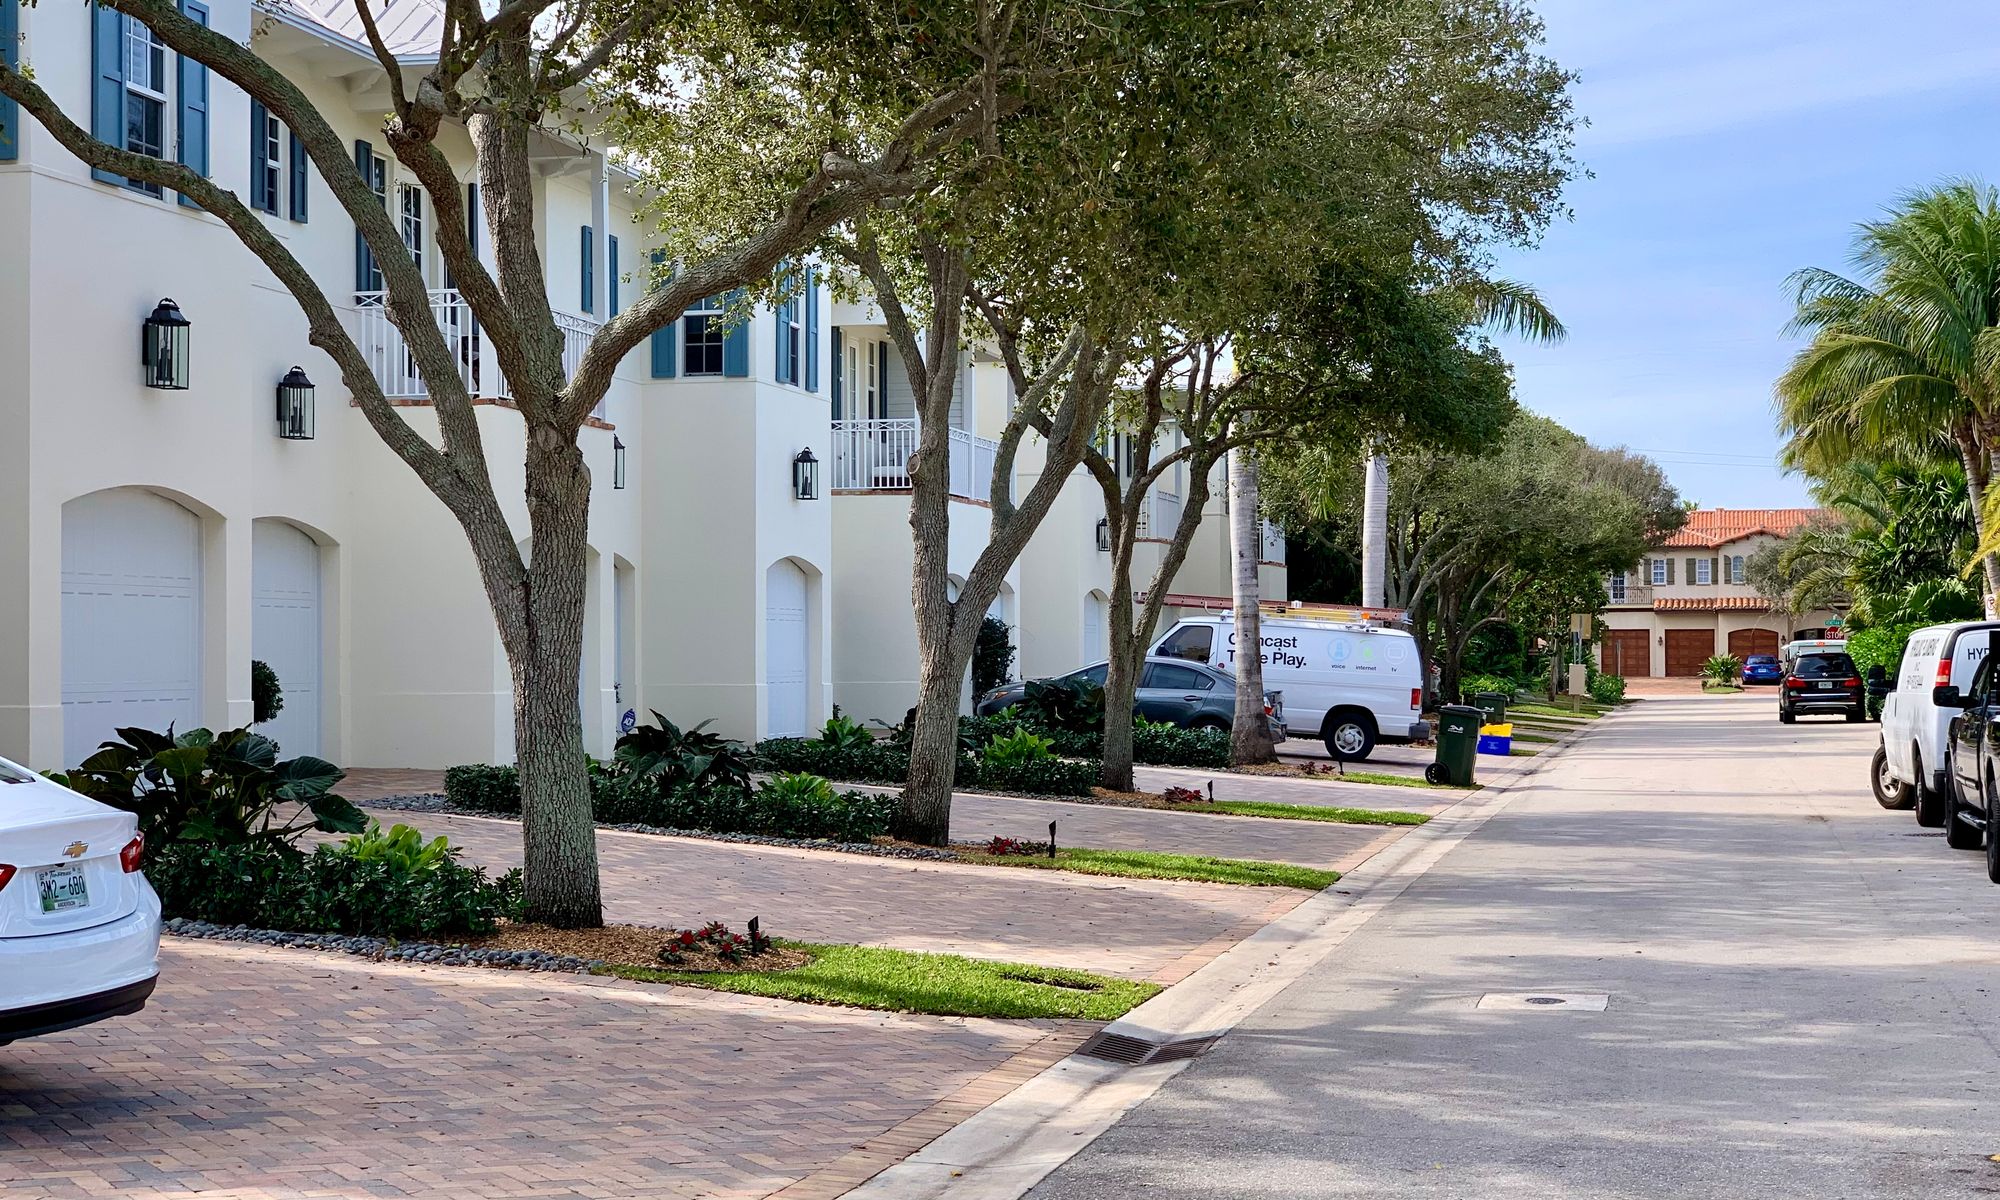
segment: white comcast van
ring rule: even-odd
[[[1889,808],[1915,808],[1919,824],[1935,828],[1945,823],[1948,776],[1949,723],[1958,710],[1942,708],[1933,703],[1933,688],[1948,684],[1967,689],[1977,668],[1989,652],[1990,632],[2000,630],[2000,622],[1968,621],[1926,627],[1911,633],[1883,704],[1881,716],[1882,743],[1875,756],[1871,782],[1878,802]]]
[[[1429,738],[1429,725],[1421,719],[1424,671],[1416,643],[1410,633],[1364,617],[1358,610],[1351,617],[1264,614],[1261,619],[1263,678],[1268,691],[1282,692],[1287,724],[1294,736],[1319,736],[1336,759],[1364,761],[1378,742],[1398,743]],[[1237,651],[1233,614],[1184,618],[1156,643],[1151,654],[1202,662],[1233,673]]]

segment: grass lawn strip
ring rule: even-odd
[[[1341,878],[1337,871],[1273,862],[1227,859],[1159,852],[1106,849],[1059,848],[1053,860],[1041,854],[1017,855],[993,855],[976,848],[961,848],[960,857],[966,861],[990,865],[1064,871],[1100,876],[1209,882],[1253,886],[1293,887],[1318,892]]]
[[[865,946],[780,942],[779,948],[809,954],[807,964],[789,970],[696,972],[608,963],[599,973],[638,981],[667,983],[812,1003],[941,1015],[1006,1018],[1072,1018],[1105,1021],[1116,1019],[1161,990],[1158,985],[1072,970]]]
[[[1271,777],[1300,778],[1435,790],[1460,791],[1472,790],[1448,784],[1433,784],[1419,776],[1350,770],[1343,773],[1332,767],[1309,762],[1269,764],[1223,769],[1232,774]],[[1172,768],[1198,771],[1200,768]]]
[[[1168,810],[1182,812],[1208,812],[1239,816],[1303,820],[1333,823],[1372,825],[1422,825],[1431,819],[1427,814],[1396,810],[1379,810],[1252,801],[1217,801],[1213,803],[1174,805]]]

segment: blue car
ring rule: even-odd
[[[1742,670],[1742,681],[1745,685],[1759,683],[1778,684],[1783,676],[1783,670],[1777,657],[1772,655],[1751,655],[1746,658]]]

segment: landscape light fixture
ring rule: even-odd
[[[171,298],[163,298],[142,324],[142,361],[145,387],[185,391],[189,386],[190,323]]]
[[[312,440],[315,435],[315,387],[300,366],[294,365],[281,380],[276,389],[277,405],[278,437],[288,440]]]
[[[613,445],[613,462],[612,485],[614,490],[623,490],[626,486],[626,445],[614,434]]]

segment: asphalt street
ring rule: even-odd
[[[1040,1200],[1464,1197],[1491,1200],[1561,1197],[1961,1197],[2000,1193],[2000,1006],[2000,888],[1987,883],[1980,855],[1947,850],[1940,835],[1873,803],[1865,774],[1878,728],[1818,719],[1781,727],[1768,691],[1741,696],[1650,699],[1605,720],[1346,943],[1030,1193]]]

